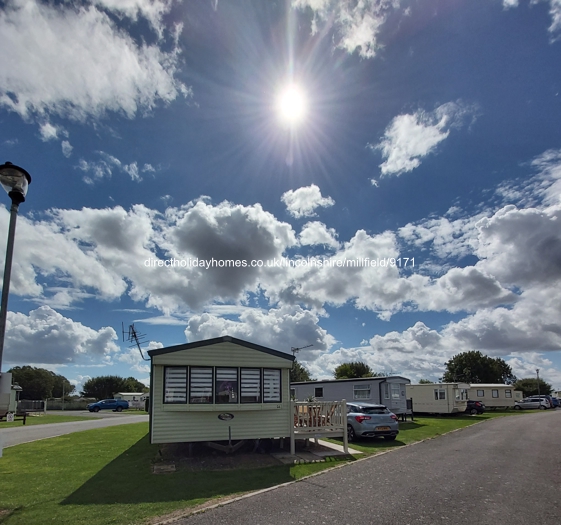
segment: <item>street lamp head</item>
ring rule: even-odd
[[[25,197],[27,193],[28,186],[31,182],[31,177],[28,172],[24,169],[15,165],[10,162],[6,162],[5,164],[0,165],[0,183],[12,200],[15,203],[19,204],[25,201]]]

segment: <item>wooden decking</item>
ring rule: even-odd
[[[292,402],[292,414],[293,418],[291,436],[291,454],[295,454],[295,439],[301,439],[339,437],[343,437],[344,450],[348,454],[347,427],[347,419],[346,400],[332,402]]]

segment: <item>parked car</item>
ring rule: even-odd
[[[387,440],[395,440],[399,430],[398,417],[383,405],[359,402],[347,403],[347,424],[348,440],[353,441],[360,437],[375,437],[380,436]]]
[[[481,414],[485,412],[485,406],[482,402],[469,400],[467,402],[467,406],[465,412],[473,415],[477,414]]]
[[[118,412],[129,408],[129,403],[125,400],[110,399],[106,399],[93,403],[87,405],[87,409],[91,412],[98,412],[101,410],[112,410]]]
[[[561,401],[556,397],[552,397],[553,403],[553,407],[556,408],[560,406],[561,405]]]
[[[549,395],[540,395],[538,396],[531,396],[534,397],[538,397],[542,398],[547,399],[550,405],[549,409],[550,408],[555,408],[556,405],[555,404],[553,400],[553,397]]]
[[[523,409],[539,409],[544,410],[551,407],[547,399],[538,397],[531,397],[529,398],[525,398],[520,401],[515,401],[514,409],[520,410]]]

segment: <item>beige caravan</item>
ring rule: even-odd
[[[515,401],[520,401],[523,397],[523,391],[515,390],[512,385],[498,384],[470,384],[469,395],[469,399],[473,401],[480,401],[488,408],[513,408],[515,405]]]
[[[406,386],[406,395],[408,399],[412,399],[413,407],[413,412],[443,414],[463,413],[467,407],[469,383],[434,383],[432,384],[418,384]]]
[[[202,442],[283,437],[289,437],[292,430],[292,418],[290,397],[289,374],[294,358],[292,354],[275,350],[227,336],[218,338],[147,351],[151,358],[151,380],[150,443]]]

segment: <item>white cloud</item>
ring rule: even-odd
[[[259,344],[281,351],[290,353],[291,347],[301,347],[312,343],[313,347],[302,351],[301,355],[311,356],[318,355],[329,349],[335,342],[334,338],[318,325],[319,319],[316,313],[298,307],[283,306],[277,309],[271,309],[266,312],[256,309],[247,309],[240,314],[238,321],[226,319],[207,313],[191,316],[184,334],[190,342],[228,335]]]
[[[450,350],[476,349],[505,356],[512,352],[544,352],[561,350],[557,297],[561,296],[561,237],[557,224],[561,219],[561,204],[550,191],[557,182],[559,158],[553,152],[534,164],[540,171],[533,180],[523,182],[543,204],[521,209],[512,205],[467,216],[457,207],[440,216],[394,231],[372,234],[359,230],[349,240],[338,243],[337,233],[318,221],[306,224],[298,238],[290,225],[265,212],[260,205],[244,206],[226,202],[214,205],[205,197],[162,214],[146,207],[68,210],[54,210],[41,220],[20,217],[12,283],[13,292],[39,303],[69,308],[85,299],[113,300],[127,293],[133,300],[158,309],[164,315],[142,320],[146,322],[186,325],[189,339],[229,334],[271,346],[300,346],[307,342],[282,343],[284,335],[294,333],[294,339],[311,339],[322,351],[331,347],[335,340],[319,327],[327,305],[338,307],[345,305],[374,312],[383,320],[400,311],[450,311],[470,314],[438,331],[419,327],[402,334],[381,336],[373,349],[410,348],[422,341],[433,341],[431,349],[444,359]],[[325,245],[326,252],[304,260],[299,267],[220,267],[181,266],[167,268],[145,265],[145,261],[162,259],[220,261],[266,261],[297,254],[299,247],[313,245],[315,254]],[[389,258],[407,257],[410,250],[421,250],[428,266],[405,269],[386,264]],[[9,214],[4,207],[0,208],[0,236],[5,235]],[[337,266],[336,261],[362,261],[377,261],[376,266],[360,264]],[[459,258],[470,256],[474,262],[463,268],[454,267]],[[398,371],[405,366],[396,358],[387,365]],[[268,301],[269,312],[248,307]],[[432,356],[426,356],[427,368],[419,371],[422,377],[434,362]],[[121,162],[107,155],[102,158],[112,167]],[[296,335],[296,324],[307,329]],[[374,364],[382,366],[381,356]]]
[[[328,27],[333,25],[337,31],[336,46],[352,54],[357,49],[360,56],[364,58],[374,57],[381,46],[378,42],[378,36],[381,27],[385,22],[390,14],[399,8],[400,0],[362,0],[358,2],[351,0],[294,0],[293,6],[300,9],[309,8],[313,11],[312,33],[318,32],[322,24]]]
[[[110,300],[121,296],[126,290],[126,283],[121,277],[108,270],[89,248],[76,242],[76,238],[53,215],[45,220],[31,220],[22,215],[18,220],[17,242],[15,243],[10,292],[37,299],[44,299],[46,291],[45,278],[61,278],[67,289],[95,290],[99,293],[98,297]],[[4,207],[0,207],[0,234],[6,238],[9,213]],[[107,231],[103,235],[110,235]]]
[[[45,142],[51,140],[55,140],[58,138],[59,128],[53,125],[48,122],[42,123],[39,129],[41,138]]]
[[[305,224],[299,236],[300,245],[324,245],[335,249],[339,248],[339,243],[336,239],[337,235],[336,231],[332,228],[327,229],[326,225],[318,221],[313,221]]]
[[[73,150],[73,146],[68,141],[64,140],[61,144],[63,155],[68,158],[71,156]]]
[[[137,347],[129,348],[126,352],[115,355],[115,360],[130,365],[130,369],[135,372],[148,373],[150,372],[149,360],[147,352],[149,350],[163,348],[163,344],[160,342],[150,341],[147,345],[141,346],[142,354]]]
[[[94,4],[117,13],[128,17],[135,21],[141,16],[147,19],[161,38],[164,30],[162,22],[162,18],[164,14],[168,13],[174,0],[92,0]]]
[[[125,164],[115,157],[102,151],[97,152],[99,160],[87,161],[81,158],[75,168],[81,170],[86,174],[83,178],[86,183],[93,184],[105,178],[110,178],[115,170],[122,173],[129,175],[133,181],[138,182],[142,181],[141,173],[155,173],[156,169],[150,164],[145,163],[141,169],[136,161],[129,164]]]
[[[561,30],[561,0],[531,0],[531,4],[546,2],[549,4],[549,14],[551,18],[551,23],[547,31],[550,33],[552,42],[553,42],[559,39],[559,34]],[[501,0],[505,9],[515,8],[519,6],[519,0]]]
[[[118,28],[108,15],[94,6],[51,5],[32,0],[10,0],[0,15],[0,32],[2,36],[3,52],[0,56],[0,105],[19,114],[26,119],[36,116],[56,115],[81,121],[89,117],[98,118],[109,112],[119,112],[131,118],[141,111],[148,111],[160,101],[168,104],[181,93],[188,94],[187,88],[175,78],[178,61],[178,51],[165,52],[155,45],[137,44],[129,34]],[[148,2],[136,2],[138,10],[140,5],[148,6]],[[153,7],[163,4],[157,1]]]
[[[101,358],[107,360],[119,349],[114,342],[118,337],[113,328],[105,327],[96,331],[90,328],[63,316],[48,306],[42,306],[28,314],[8,312],[6,332],[5,353],[5,360],[10,363],[73,363],[97,361]]]
[[[486,213],[482,212],[471,216],[461,217],[451,220],[447,217],[430,218],[415,224],[410,223],[398,229],[399,236],[408,244],[418,248],[429,246],[432,252],[441,259],[452,257],[462,257],[469,254],[473,254],[477,248],[479,231],[476,227],[477,222],[486,216]]]
[[[430,113],[420,109],[412,114],[405,114],[396,116],[386,129],[381,142],[376,145],[369,145],[372,150],[381,150],[382,156],[386,159],[381,165],[381,176],[396,175],[411,171],[419,166],[423,157],[435,151],[436,146],[448,137],[451,129],[461,127],[466,117],[474,117],[476,109],[474,106],[468,106],[459,101],[443,104]]]
[[[74,394],[79,395],[80,395],[81,392],[83,388],[83,384],[92,378],[88,375],[82,375],[78,374],[74,379],[69,379],[69,382],[76,387]]]
[[[126,173],[128,173],[133,181],[140,181],[142,180],[139,173],[138,166],[136,162],[134,162],[128,165],[124,165],[123,168]]]
[[[558,35],[561,30],[561,0],[549,0],[550,8],[549,13],[552,20],[551,24],[547,30],[551,33],[553,41],[558,40],[559,36]]]
[[[281,201],[285,204],[290,215],[296,218],[316,216],[315,210],[319,207],[329,207],[334,205],[335,201],[330,197],[322,197],[319,187],[312,183],[310,186],[300,188],[296,190],[289,190],[281,196]]]
[[[500,210],[491,217],[481,219],[477,224],[479,232],[479,242],[476,254],[483,260],[479,265],[506,284],[527,287],[538,283],[549,284],[561,281],[561,236],[559,226],[561,219],[561,205],[552,206],[542,210],[534,208],[520,210],[511,205]]]

